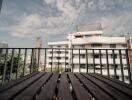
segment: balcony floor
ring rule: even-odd
[[[14,81],[8,83],[0,88],[0,100],[132,100],[132,86],[116,80],[108,78],[109,77],[102,76],[98,74],[94,74],[74,73],[60,73],[62,74],[57,73],[47,72],[48,73],[42,72],[37,72],[26,76]]]

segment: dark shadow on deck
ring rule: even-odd
[[[120,81],[113,79],[97,74],[93,74],[75,73],[60,73],[62,74],[49,72],[48,73],[42,72],[36,72],[11,82],[5,85],[0,88],[0,100],[94,100],[92,99],[99,100],[131,100],[132,96],[132,86],[124,83]]]

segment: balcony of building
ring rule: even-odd
[[[105,99],[114,100],[131,100],[132,96],[131,94],[132,90],[131,71],[131,50],[125,49],[79,49],[57,48],[0,48],[0,82],[1,86],[0,91],[0,99],[3,100],[107,100]]]

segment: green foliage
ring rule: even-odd
[[[14,54],[13,58],[12,57],[12,53],[9,53],[7,56],[7,63],[6,70],[6,74],[5,78],[8,79],[10,75],[11,65],[12,59],[13,59],[13,64],[12,73],[17,73],[15,72],[19,71],[19,69],[22,65],[22,59],[21,55],[19,60],[20,62],[18,67],[18,53],[16,52],[14,52]],[[4,71],[5,63],[5,56],[6,56],[5,52],[3,53],[1,53],[0,64],[0,75],[3,75]]]

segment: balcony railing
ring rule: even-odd
[[[121,81],[128,83],[132,83],[131,80],[131,69],[132,59],[131,52],[132,50],[124,49],[78,49],[60,48],[0,48],[0,83],[3,84],[16,79],[32,73],[37,71],[52,72],[69,72],[90,73],[98,73],[102,75],[109,76],[107,77],[118,79]]]

